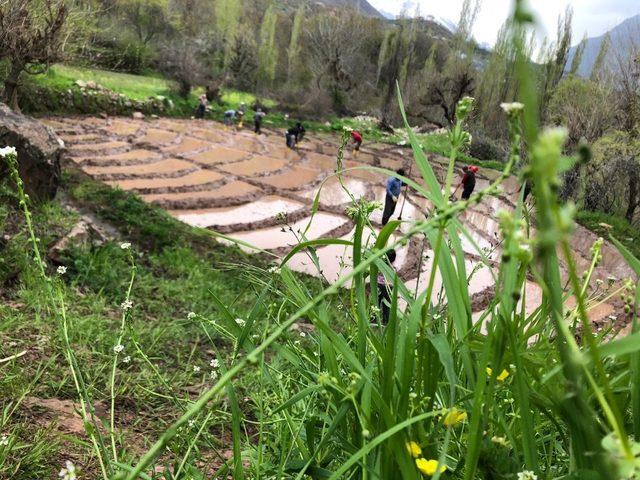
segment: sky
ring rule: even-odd
[[[574,11],[573,34],[574,43],[579,43],[585,33],[590,37],[600,36],[628,18],[640,14],[640,0],[528,0],[538,19],[540,36],[555,37],[558,15],[564,12],[567,6],[572,6]],[[457,23],[464,0],[412,0],[408,1],[398,0],[368,0],[376,9],[398,15],[406,3],[408,13],[413,14],[419,4],[421,16],[431,15]],[[498,31],[511,11],[512,0],[481,0],[482,6],[474,28],[474,37],[478,42],[493,45]]]

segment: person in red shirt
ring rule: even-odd
[[[477,166],[464,166],[463,169],[464,175],[454,194],[454,195],[461,186],[463,187],[462,200],[468,200],[472,194],[475,188],[476,184],[476,174],[479,170]]]
[[[352,133],[351,131],[351,140],[353,144],[353,147],[355,152],[359,152],[360,146],[362,145],[363,139],[362,135],[357,131],[353,131]]]

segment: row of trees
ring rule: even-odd
[[[469,40],[469,33],[477,7],[477,0],[466,0],[458,35],[453,35],[443,27],[418,17],[391,22],[365,17],[355,10],[336,11],[311,5],[303,1],[237,0],[17,0],[0,4],[0,58],[7,58],[16,66],[5,94],[14,91],[21,73],[36,65],[39,71],[60,58],[116,70],[138,73],[148,69],[158,70],[175,80],[180,93],[186,96],[196,84],[210,86],[212,91],[223,84],[271,96],[310,112],[334,112],[342,114],[364,111],[376,113],[388,124],[398,120],[394,86],[398,80],[418,116],[443,125],[453,120],[453,106],[460,96],[473,92],[475,47]],[[23,20],[19,51],[9,51],[16,40],[16,17]],[[30,40],[37,37],[42,40],[39,44]]]

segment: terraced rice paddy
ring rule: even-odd
[[[49,118],[44,122],[53,127],[67,144],[69,157],[93,177],[115,187],[137,193],[146,201],[167,209],[173,216],[191,225],[214,230],[273,253],[283,255],[302,239],[330,237],[350,238],[355,225],[344,213],[352,197],[384,202],[386,177],[379,173],[357,168],[369,165],[393,169],[404,167],[408,170],[413,158],[409,150],[387,145],[366,145],[358,156],[346,152],[344,167],[349,170],[341,177],[347,193],[335,175],[337,138],[329,135],[311,135],[300,144],[298,152],[287,149],[280,132],[268,132],[258,137],[248,131],[225,130],[219,123],[195,120],[149,120],[82,118]],[[482,248],[492,262],[500,259],[500,244],[496,214],[499,209],[513,209],[519,185],[514,178],[503,185],[501,194],[464,213],[461,220],[467,227],[475,243]],[[415,236],[398,253],[396,267],[401,278],[409,289],[419,291],[425,288],[431,268],[432,251],[423,238]],[[463,239],[468,271],[473,273],[469,281],[474,313],[481,313],[494,293],[493,266],[480,265],[480,256],[470,239]],[[306,253],[298,253],[289,265],[296,270],[334,280],[347,271],[349,252],[342,247],[328,246],[317,250],[320,272]],[[631,274],[623,259],[611,245],[604,244],[603,260],[594,277],[603,280],[612,275],[619,279]],[[578,226],[573,242],[578,268],[585,271],[590,263],[589,250],[596,236]],[[603,294],[601,301],[593,303],[591,313],[594,322],[607,322],[619,307]],[[403,219],[410,221],[421,217],[428,206],[425,200],[409,194],[403,212]],[[538,286],[531,280],[527,287],[526,310],[530,312],[536,309],[541,298]],[[432,155],[429,160],[442,181],[446,171],[446,160]],[[479,175],[478,189],[485,188],[498,172],[482,170]],[[380,230],[381,211],[373,213],[370,239]],[[319,212],[312,218],[312,203],[319,191]],[[400,214],[400,204],[394,218]]]

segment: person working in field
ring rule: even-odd
[[[232,109],[231,109],[224,112],[224,123],[225,127],[228,127],[234,124],[236,116],[236,111]]]
[[[533,187],[533,185],[532,180],[525,180],[525,181],[521,188],[518,192],[521,192],[523,188],[524,190],[523,202],[525,202],[526,203],[528,198],[532,191]]]
[[[207,94],[201,94],[199,98],[199,102],[198,106],[196,110],[196,117],[199,119],[203,119],[205,115],[208,102],[206,95]]]
[[[363,138],[361,134],[357,131],[353,131],[352,133],[351,131],[351,141],[353,146],[354,152],[354,156],[355,154],[356,156],[359,151],[363,141]]]
[[[461,198],[463,200],[468,200],[472,194],[475,188],[476,184],[476,174],[479,169],[475,166],[464,166],[463,169],[464,174],[460,183],[456,189],[453,195],[454,197],[460,187],[463,187],[463,190]]]
[[[254,131],[257,135],[261,134],[261,127],[263,118],[267,115],[262,111],[262,110],[259,106],[254,114]]]
[[[401,180],[395,177],[390,177],[387,182],[385,203],[382,220],[382,225],[386,225],[395,211],[396,206],[404,184]],[[402,168],[397,171],[398,176],[404,176],[406,172]]]
[[[246,110],[246,105],[245,103],[241,103],[239,108],[237,112],[238,120],[238,126],[241,130],[243,127],[244,117]]]
[[[393,283],[388,283],[383,273],[379,272],[377,279],[378,299],[378,304],[381,314],[381,321],[383,325],[387,325],[389,320],[391,300],[391,294],[393,287]],[[387,252],[387,258],[388,262],[392,268],[394,263],[396,260],[396,251],[392,249]]]
[[[303,138],[306,131],[304,127],[300,121],[295,126],[287,130],[286,135],[286,142],[287,146],[291,149],[295,149],[297,145]]]

